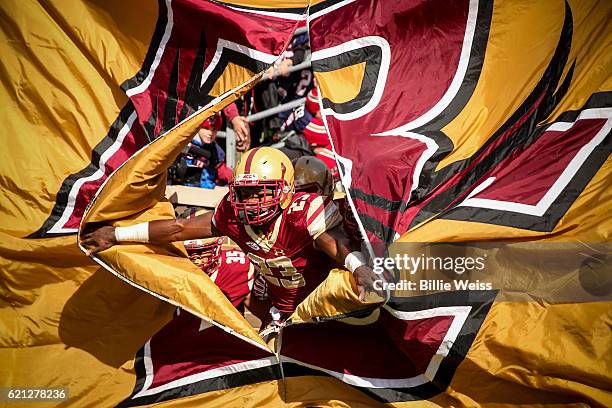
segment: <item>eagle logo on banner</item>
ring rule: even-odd
[[[394,214],[405,211],[409,200],[422,194],[421,180],[435,168],[435,162],[453,149],[452,141],[440,130],[462,109],[475,87],[486,47],[492,10],[492,2],[467,1],[446,2],[442,8],[437,2],[422,2],[418,6],[409,1],[396,2],[391,8],[383,4],[371,5],[359,1],[347,2],[341,7],[328,6],[326,2],[311,9],[310,20],[313,54],[313,69],[322,92],[322,107],[339,161],[344,169],[343,177],[360,214],[360,220],[372,239],[388,243],[396,237]],[[334,37],[316,35],[346,18],[360,21],[360,25],[338,32]],[[375,180],[378,174],[366,164],[402,169],[392,180]],[[385,32],[391,21],[402,28],[402,34]],[[370,7],[376,7],[376,19],[365,18],[371,12]],[[406,94],[407,89],[418,91],[418,98]],[[366,161],[359,155],[366,151],[370,155]],[[342,78],[354,79],[350,85]],[[339,138],[340,133],[353,136]],[[430,27],[442,27],[446,29],[434,30]],[[368,211],[360,210],[367,205]],[[375,161],[372,152],[377,152]]]
[[[432,242],[482,240],[544,235],[553,232],[610,156],[612,93],[607,90],[609,66],[601,59],[600,31],[585,29],[585,10],[565,2],[540,2],[515,15],[511,3],[474,1],[373,3],[359,1],[325,2],[310,8],[309,22],[315,75],[320,89],[322,113],[337,158],[348,199],[370,241],[389,245],[399,238],[403,242]],[[474,342],[465,334],[449,342],[466,352],[446,355],[441,346],[433,357],[442,361],[439,371],[421,350],[429,339],[433,348],[441,345],[432,338],[421,340],[402,362],[402,340],[409,342],[410,324],[405,322],[405,332],[390,318],[411,315],[395,313],[415,301],[419,317],[437,309],[423,306],[434,300],[461,309],[472,296],[484,296],[492,304],[498,293],[493,291],[446,292],[426,297],[393,297],[373,320],[347,328],[357,322],[351,318],[285,328],[281,352],[284,375],[327,375],[351,385],[383,403],[429,399],[446,391]],[[316,336],[339,333],[333,344],[360,344],[351,354],[336,350],[322,358],[299,345],[315,342]],[[519,80],[506,87],[502,64],[519,71]],[[367,344],[368,364],[389,368],[379,372],[356,360]],[[472,336],[495,337],[495,332],[480,332],[482,321],[471,323]],[[536,21],[546,22],[546,36],[526,29]],[[522,48],[501,41],[522,36]],[[486,319],[490,308],[505,304],[501,301],[484,308],[482,319]],[[367,327],[378,324],[377,337],[368,335]],[[606,7],[593,10],[594,16],[601,20]],[[604,227],[593,235],[604,238],[608,232]],[[440,324],[440,336],[453,331]],[[605,213],[605,208],[590,209],[595,215]],[[459,380],[469,383],[464,370]],[[515,228],[513,234],[497,226]],[[453,317],[453,322],[461,322],[460,314]],[[444,220],[467,221],[453,224]]]
[[[93,150],[91,163],[79,172],[66,177],[57,193],[56,204],[41,228],[29,237],[36,238],[76,233],[85,208],[95,193],[110,174],[138,150],[172,128],[199,108],[208,104],[227,90],[239,85],[270,65],[284,49],[286,33],[292,30],[297,20],[303,19],[301,10],[276,11],[272,13],[261,10],[224,5],[217,2],[206,1],[196,4],[183,0],[160,0],[158,21],[142,67],[136,75],[121,85],[129,99],[107,134]]]
[[[371,241],[390,243],[403,233],[434,216],[494,223],[539,231],[551,231],[581,190],[602,165],[610,150],[608,143],[610,94],[595,93],[580,111],[567,112],[554,123],[542,124],[564,98],[572,81],[576,60],[569,60],[573,31],[572,10],[567,2],[556,48],[539,81],[518,109],[469,157],[442,164],[458,146],[444,129],[461,113],[478,85],[488,44],[493,2],[468,0],[443,3],[403,1],[391,5],[352,1],[335,4],[325,2],[311,8],[310,20],[313,54],[313,67],[322,95],[322,110],[341,168],[342,178],[364,229]],[[563,142],[570,154],[546,168],[549,176],[534,194],[527,190],[509,192],[509,179],[526,175],[546,150],[569,137],[572,141]],[[360,21],[347,29],[341,30],[341,21]],[[338,26],[334,36],[316,35],[325,31]],[[522,152],[520,159],[512,157],[518,151]]]

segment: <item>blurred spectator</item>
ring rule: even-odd
[[[293,37],[291,44],[272,67],[264,75],[262,81],[255,88],[251,99],[254,105],[253,111],[263,111],[305,96],[313,85],[313,74],[310,67],[295,71],[289,72],[291,68],[309,59],[310,53],[310,46],[307,32]],[[282,124],[290,113],[290,111],[269,117],[254,123],[254,138],[252,147],[261,144],[265,145],[270,143],[272,138],[279,130]]]
[[[232,171],[227,166],[225,162],[225,153],[221,147],[216,142],[216,135],[222,124],[221,114],[217,114],[202,122],[197,132],[190,143],[183,151],[170,170],[170,182],[173,184],[180,184],[212,189],[217,185],[227,184],[231,181]]]
[[[264,74],[262,80],[249,92],[234,103],[226,107],[223,111],[225,117],[232,126],[236,134],[237,151],[241,151],[261,145],[269,145],[275,141],[274,137],[283,126],[287,127],[287,131],[294,130],[300,134],[314,116],[305,111],[298,109],[294,113],[290,111],[264,118],[249,124],[246,118],[251,115],[303,97],[314,87],[314,77],[310,67],[291,72],[292,67],[300,64],[310,58],[310,46],[307,31],[293,37],[292,42],[278,60]],[[306,142],[302,142],[292,137],[288,144],[292,144],[296,151],[296,155],[313,154]],[[283,124],[296,120],[296,126],[290,128]],[[292,115],[291,119],[287,118]]]
[[[291,112],[281,127],[281,132],[294,131],[303,134],[304,139],[312,152],[304,154],[311,154],[323,161],[327,166],[336,180],[340,179],[335,158],[332,150],[330,138],[326,131],[321,115],[317,88],[312,88],[307,95],[305,105],[297,107]],[[290,155],[291,159],[296,157]]]
[[[320,119],[321,117],[318,101],[318,95],[317,88],[312,88],[307,95],[305,105],[298,106],[288,113],[284,122],[280,128],[280,132],[293,130],[300,133],[303,133],[308,124],[316,117]]]

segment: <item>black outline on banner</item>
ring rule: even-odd
[[[359,92],[354,98],[349,101],[341,103],[335,103],[326,97],[322,98],[322,103],[324,108],[329,108],[336,112],[341,114],[352,113],[365,106],[372,98],[374,94],[376,86],[376,79],[380,72],[382,57],[382,51],[380,47],[376,45],[370,45],[345,52],[341,54],[326,58],[321,60],[313,61],[312,66],[314,72],[329,72],[356,65],[365,62],[366,64],[362,82]]]
[[[440,130],[455,118],[465,106],[476,88],[481,71],[487,46],[493,10],[493,3],[485,0],[479,0],[474,37],[470,51],[467,70],[457,93],[450,103],[441,113],[424,125],[412,130],[434,140],[438,144],[438,149],[426,163],[420,176],[420,187],[415,190],[409,199],[410,203],[424,196],[436,186],[431,184],[423,188],[424,182],[439,179],[434,172],[438,163],[453,150],[454,146],[450,138]],[[365,192],[351,187],[350,192],[352,196],[370,205],[389,211],[398,211],[403,214],[409,203],[402,200],[393,201],[384,197]],[[396,233],[391,226],[386,225],[371,216],[364,217],[365,213],[358,213],[365,229],[386,243],[393,241]],[[330,0],[310,8],[310,13],[313,14],[340,3],[340,0]],[[363,84],[358,97],[364,97]],[[350,108],[347,112],[353,111]]]
[[[422,208],[411,222],[409,229],[434,215],[439,214],[461,198],[490,168],[503,160],[518,147],[523,146],[539,134],[537,128],[538,123],[542,121],[551,113],[567,91],[573,75],[574,62],[571,66],[561,86],[556,90],[561,80],[564,69],[567,64],[572,41],[573,26],[571,9],[566,1],[564,22],[554,54],[542,77],[531,93],[514,113],[483,145],[479,150],[470,157],[447,166],[431,175],[432,179],[442,182],[454,174],[458,173],[474,162],[481,160],[459,183],[439,194]],[[509,137],[483,160],[481,156],[487,149],[517,123],[522,120],[523,124]],[[427,194],[438,186],[433,184],[423,193]],[[541,100],[540,104],[534,109],[537,100]]]
[[[547,232],[553,231],[559,221],[567,212],[608,158],[612,150],[612,131],[605,138],[592,152],[556,199],[542,216],[530,215],[508,211],[466,206],[456,207],[441,215],[440,219],[477,222],[526,229],[534,231]],[[612,107],[612,92],[598,93],[597,98],[591,97],[582,109]],[[560,116],[555,122],[574,121],[581,111],[570,111]],[[528,148],[537,138],[524,145]],[[539,131],[538,136],[543,132]],[[545,130],[544,126],[541,130]]]

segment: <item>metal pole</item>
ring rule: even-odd
[[[236,140],[236,136],[235,132],[231,126],[227,126],[225,132],[221,131],[217,132],[217,137],[226,139],[226,165],[232,169],[237,161]],[[297,99],[282,105],[277,106],[261,112],[256,113],[247,117],[248,121],[252,122],[260,120],[294,108],[301,105],[305,104],[306,97]],[[278,143],[279,147],[283,147],[284,142]]]
[[[227,126],[225,135],[226,139],[226,165],[231,168],[233,168],[236,162],[236,136],[234,130],[229,126]]]
[[[288,69],[288,73],[293,73],[291,72],[299,71],[303,69],[306,69],[311,67],[311,61],[309,60],[305,61],[297,65],[289,67]]]
[[[272,116],[278,113],[290,110],[298,106],[305,104],[306,98],[304,97],[287,103],[282,105],[277,106],[261,112],[256,113],[247,117],[247,120],[251,122],[260,120],[267,117]]]

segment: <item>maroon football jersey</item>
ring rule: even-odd
[[[295,194],[290,205],[272,222],[266,226],[265,237],[250,226],[242,223],[238,220],[227,196],[217,206],[213,219],[214,226],[224,235],[229,237],[247,253],[247,257],[254,265],[257,271],[265,276],[269,284],[270,303],[286,315],[292,313],[300,302],[325,278],[334,265],[331,259],[325,254],[314,249],[314,240],[322,233],[342,223],[342,218],[336,206],[331,199],[311,193],[300,192]]]
[[[254,268],[247,258],[245,253],[238,249],[222,249],[219,268],[210,275],[211,278],[228,298],[235,307],[241,310],[244,302],[250,292],[253,285],[254,277]]]
[[[247,258],[245,253],[238,249],[221,249],[218,254],[218,265],[208,272],[210,277],[230,301],[238,310],[242,310],[244,302],[253,287],[254,277],[254,268]],[[194,257],[197,258],[198,250],[189,249],[189,247],[204,241],[200,240],[185,241],[185,243],[188,253],[194,263],[204,269]]]

